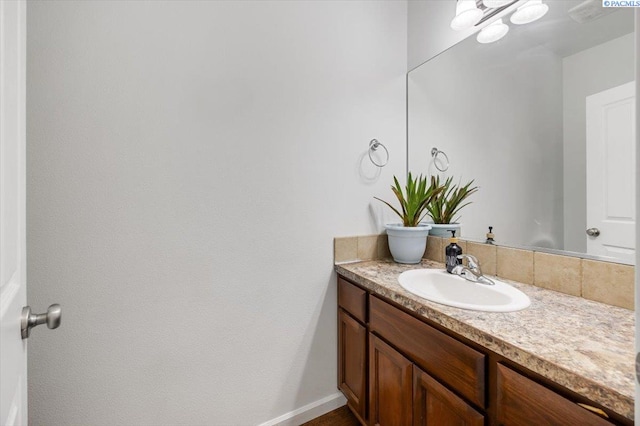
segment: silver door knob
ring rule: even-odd
[[[590,228],[586,230],[586,232],[588,236],[597,237],[600,235],[600,230],[597,228]]]
[[[46,323],[49,329],[54,329],[59,327],[61,323],[61,306],[57,304],[50,305],[45,314],[32,314],[30,306],[23,306],[21,318],[21,333],[22,339],[26,339],[29,337],[31,329],[36,326]]]

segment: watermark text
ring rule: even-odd
[[[620,8],[635,7],[640,7],[640,0],[602,0],[602,3],[603,7],[616,7]]]

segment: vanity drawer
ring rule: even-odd
[[[365,324],[367,320],[367,292],[359,287],[348,282],[341,277],[338,277],[338,305],[351,314],[355,318]]]
[[[469,401],[480,407],[485,407],[485,355],[473,349],[461,342],[447,335],[393,306],[375,297],[370,297],[370,329],[382,337],[404,353],[426,372],[448,385]]]
[[[501,364],[497,364],[497,419],[499,424],[507,426],[512,425],[524,426],[551,425],[576,425],[611,426],[611,424],[598,415],[593,413],[540,384]]]

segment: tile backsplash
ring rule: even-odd
[[[534,265],[533,260],[534,256],[534,252],[526,250],[515,249],[498,246],[496,259],[497,267],[497,271],[496,276],[510,279],[527,284],[534,284]],[[483,264],[482,259],[478,258],[481,266]]]
[[[545,288],[577,296],[582,296],[582,259],[574,257],[535,252],[534,255],[534,271],[535,285]]]
[[[496,275],[497,271],[497,246],[468,241],[466,253],[473,255],[480,260],[483,272],[488,275]]]
[[[465,253],[471,254],[478,258],[485,274],[497,276],[604,303],[629,309],[634,309],[634,266],[540,252],[491,245],[469,241],[460,240],[459,244]],[[389,258],[387,234],[334,238],[334,263],[340,263]],[[440,237],[428,236],[424,258],[444,263],[444,249],[448,240]]]
[[[388,242],[386,233],[379,235],[371,235],[348,237],[344,237],[334,238],[334,263],[340,263],[389,258],[391,257],[388,247]]]

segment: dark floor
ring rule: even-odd
[[[324,415],[308,422],[303,424],[302,426],[359,426],[359,422],[356,418],[347,407],[348,406],[343,406]]]

